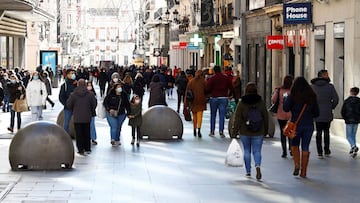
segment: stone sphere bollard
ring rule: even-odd
[[[74,160],[74,148],[72,140],[63,128],[53,123],[42,121],[38,121],[29,124],[17,132],[13,138],[9,150],[9,160],[12,170],[50,170],[67,169],[71,168]]]
[[[72,115],[69,125],[70,132],[69,133],[71,137],[71,138],[75,139],[76,135],[73,119],[73,117]],[[63,127],[64,121],[64,110],[62,110],[59,114],[57,118],[57,122],[56,123],[61,127]]]
[[[143,114],[142,119],[142,123],[140,131],[142,136],[148,136],[148,139],[174,139],[174,137],[181,139],[183,132],[183,124],[181,119],[177,112],[170,108],[166,106],[161,105],[157,105],[150,108]]]

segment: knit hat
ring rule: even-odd
[[[115,72],[111,75],[111,79],[118,78],[120,79],[120,77],[119,73]]]

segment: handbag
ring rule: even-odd
[[[307,105],[308,104],[304,104],[304,106],[303,106],[301,111],[296,121],[295,122],[289,121],[287,123],[283,129],[283,134],[287,137],[291,139],[293,139],[296,135],[296,133],[297,125]]]
[[[109,111],[110,115],[110,116],[114,117],[118,117],[118,113],[120,109],[121,103],[122,101],[120,96],[120,99],[117,110],[110,111],[112,110]]]
[[[190,112],[189,107],[184,107],[183,112],[185,121],[192,121],[191,113]]]
[[[190,89],[189,88],[186,92],[186,98],[188,102],[193,102],[194,100],[194,95],[192,90]]]
[[[225,160],[225,164],[228,166],[238,167],[242,167],[244,164],[244,158],[243,151],[240,145],[236,139],[234,138],[233,138],[228,148]]]
[[[280,99],[280,88],[278,88],[277,91],[277,98],[274,104],[271,105],[269,109],[270,112],[276,114],[278,110]]]
[[[23,112],[28,111],[28,107],[26,99],[25,98],[23,99],[16,99],[13,105],[12,109],[16,112]]]

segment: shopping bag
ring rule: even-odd
[[[97,116],[102,119],[106,118],[106,110],[104,106],[102,105],[102,101],[101,104],[97,106]]]
[[[242,167],[244,164],[243,151],[240,145],[236,139],[232,139],[232,140],[228,148],[225,160],[225,164],[228,166],[238,167]]]
[[[29,110],[28,107],[26,99],[25,98],[23,99],[16,99],[13,105],[13,107],[12,107],[15,112],[24,112]]]
[[[189,107],[184,107],[183,111],[184,117],[185,120],[188,121],[192,121],[191,113]]]
[[[227,108],[226,106],[226,111],[225,118],[228,119],[229,119],[234,112],[235,112],[236,106],[237,105],[234,99],[231,99],[228,103]]]

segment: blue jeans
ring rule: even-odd
[[[63,127],[68,134],[70,134],[70,121],[73,113],[72,111],[68,109],[64,109],[64,122]]]
[[[244,159],[246,171],[246,173],[250,173],[251,171],[251,151],[254,157],[255,167],[260,167],[261,165],[261,161],[262,157],[261,152],[263,141],[263,135],[253,136],[241,135],[240,138],[242,142],[244,150]]]
[[[96,130],[95,125],[95,117],[93,117],[91,118],[90,127],[90,132],[91,138],[92,140],[96,140],[97,138]]]
[[[17,128],[20,129],[21,127],[21,114],[20,112],[15,112],[12,108],[13,104],[9,104],[10,112],[10,128],[14,129],[12,128],[14,128],[15,118],[15,113],[16,113],[17,119]]]
[[[346,124],[346,137],[351,147],[356,146],[356,134],[357,132],[358,124]]]
[[[3,112],[9,112],[10,110],[10,106],[9,102],[10,96],[8,95],[4,95],[3,102]]]
[[[126,118],[126,114],[122,114],[117,117],[115,117],[111,116],[109,112],[106,112],[106,117],[110,127],[110,130],[111,140],[120,141],[120,137],[121,129],[123,123]]]
[[[292,139],[291,144],[293,146],[299,146],[301,140],[301,150],[304,151],[309,151],[309,147],[311,140],[314,129],[314,127],[306,127],[300,128],[298,127],[297,129],[295,138]]]
[[[31,106],[30,109],[31,109],[32,121],[36,121],[41,120],[44,118],[42,117],[43,107],[41,106]]]
[[[211,117],[210,118],[210,130],[213,134],[215,130],[215,125],[217,110],[219,110],[219,132],[223,132],[224,131],[224,127],[225,119],[226,108],[228,104],[228,98],[223,97],[219,98],[213,97],[215,98],[210,98],[209,102],[210,104]]]

